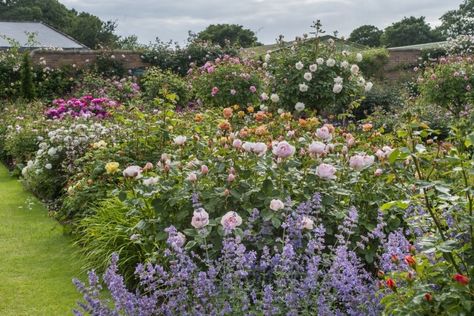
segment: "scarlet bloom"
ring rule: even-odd
[[[395,291],[396,287],[396,284],[394,280],[390,278],[389,277],[386,281],[386,283],[387,287],[388,287],[393,290]]]
[[[467,285],[469,283],[469,279],[468,277],[458,273],[453,276],[453,280],[454,280],[462,285]]]
[[[405,260],[406,264],[410,266],[410,267],[414,267],[416,265],[416,261],[414,257],[409,255],[407,255],[406,257],[405,255]]]
[[[433,299],[432,294],[430,293],[425,293],[424,297],[424,301],[425,299],[427,302],[431,302]]]

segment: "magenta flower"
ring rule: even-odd
[[[211,96],[215,96],[219,91],[219,88],[217,87],[213,87],[211,91]]]

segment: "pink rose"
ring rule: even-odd
[[[383,174],[383,170],[379,168],[375,170],[374,175],[377,176],[381,176]]]
[[[197,181],[197,175],[193,172],[189,174],[187,178],[188,181],[193,182]]]
[[[232,230],[241,225],[242,223],[242,219],[236,212],[232,211],[230,211],[223,216],[221,220],[221,225],[227,230]]]
[[[281,200],[277,199],[273,199],[270,203],[270,209],[274,211],[277,211],[284,208],[284,204]]]
[[[239,139],[235,139],[232,144],[233,147],[239,149],[242,147],[242,141]]]
[[[317,128],[316,135],[317,137],[325,141],[329,141],[332,139],[332,135],[328,127],[324,126],[318,129]]]
[[[316,155],[324,155],[327,153],[326,150],[326,146],[324,143],[320,142],[312,142],[309,146],[308,150],[311,154]]]
[[[329,164],[321,163],[316,169],[316,175],[321,178],[323,179],[327,179],[331,180],[336,179],[335,172],[336,174],[336,168],[333,166]]]
[[[256,87],[252,85],[253,86],[250,86],[249,90],[251,91],[249,92],[255,93],[257,91]]]
[[[290,144],[285,141],[280,141],[282,142],[278,142],[272,149],[273,154],[280,158],[287,158],[291,156],[295,153],[295,147],[290,145]]]
[[[254,143],[252,147],[252,151],[259,156],[263,156],[267,151],[267,145],[265,143],[257,142],[259,143]]]
[[[126,178],[133,178],[137,179],[141,178],[142,174],[142,168],[138,166],[128,166],[123,172],[123,176]]]
[[[357,154],[351,157],[349,161],[349,163],[350,167],[356,170],[361,170],[373,164],[374,162],[374,156],[369,156],[364,153],[365,154]]]
[[[202,165],[201,168],[201,173],[204,175],[208,174],[209,170],[209,169],[206,165]]]
[[[197,209],[199,210],[194,211],[191,223],[192,226],[197,229],[200,229],[208,225],[209,223],[209,215],[203,208]]]
[[[211,96],[215,96],[219,91],[219,88],[217,87],[213,87],[211,91]]]

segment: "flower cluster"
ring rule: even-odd
[[[52,102],[53,106],[45,112],[46,116],[51,119],[62,119],[67,117],[78,118],[90,118],[92,117],[102,119],[110,115],[110,110],[118,106],[118,102],[105,98],[95,98],[89,94],[80,98],[74,98],[66,100],[62,99],[57,99]]]

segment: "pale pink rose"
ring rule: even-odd
[[[230,211],[223,216],[221,220],[221,225],[227,230],[232,230],[241,225],[242,223],[242,219],[236,212],[232,211]]]
[[[211,91],[211,96],[215,96],[219,91],[219,88],[217,87],[213,87]]]
[[[146,186],[151,186],[157,184],[159,182],[159,178],[157,177],[153,177],[143,180],[143,184]]]
[[[350,167],[356,170],[361,170],[373,164],[374,162],[374,156],[369,156],[365,154],[356,154],[350,158],[349,163]]]
[[[332,139],[332,135],[328,127],[324,126],[318,129],[317,128],[316,135],[317,137],[325,141],[329,141]]]
[[[259,143],[254,143],[252,147],[252,151],[256,154],[260,156],[264,155],[266,153],[267,149],[267,145],[265,143],[257,142]]]
[[[341,150],[341,152],[344,156],[345,155],[348,153],[348,147],[344,145]]]
[[[290,145],[290,144],[285,141],[280,141],[282,142],[278,142],[272,149],[273,154],[278,157],[281,158],[287,158],[291,156],[295,153],[295,147]]]
[[[142,168],[138,166],[128,166],[123,172],[123,176],[126,178],[133,178],[137,179],[141,178],[142,174]]]
[[[375,170],[374,175],[377,176],[381,176],[383,174],[383,170],[379,168]]]
[[[231,89],[230,91],[231,95],[234,95],[238,92],[234,89]]]
[[[204,175],[208,174],[209,170],[210,169],[206,166],[208,165],[202,165],[201,168],[201,173]]]
[[[383,150],[379,149],[378,149],[375,154],[379,160],[383,160],[385,158],[385,154]]]
[[[185,143],[187,139],[186,136],[178,136],[174,138],[174,143],[180,146],[185,144],[183,143]]]
[[[197,229],[200,229],[208,225],[209,223],[209,215],[203,208],[199,208],[199,209],[193,212],[193,215],[191,223],[192,226]]]
[[[274,211],[277,211],[284,208],[284,204],[281,200],[277,199],[273,199],[270,203],[270,209]]]
[[[323,179],[327,179],[331,180],[336,179],[336,174],[335,176],[336,170],[337,169],[333,166],[329,164],[321,163],[316,169],[316,175],[321,178]]]
[[[239,149],[242,147],[242,141],[239,139],[235,139],[232,144],[233,147]]]
[[[197,177],[196,173],[193,172],[189,174],[187,178],[188,181],[193,182],[197,181]]]
[[[256,87],[252,85],[252,87],[251,85],[249,89],[251,93],[254,93],[258,90],[257,89]]]
[[[307,216],[303,216],[301,224],[303,229],[307,229],[310,230],[314,229],[314,221],[308,217]]]
[[[235,175],[231,173],[230,173],[227,178],[227,180],[229,183],[234,181],[235,179]]]
[[[255,143],[249,142],[245,142],[242,144],[242,148],[247,152],[251,152],[253,148],[254,144]]]
[[[326,150],[326,146],[324,143],[320,142],[312,142],[309,146],[308,151],[311,153],[309,154],[318,155],[324,155],[327,153]]]

